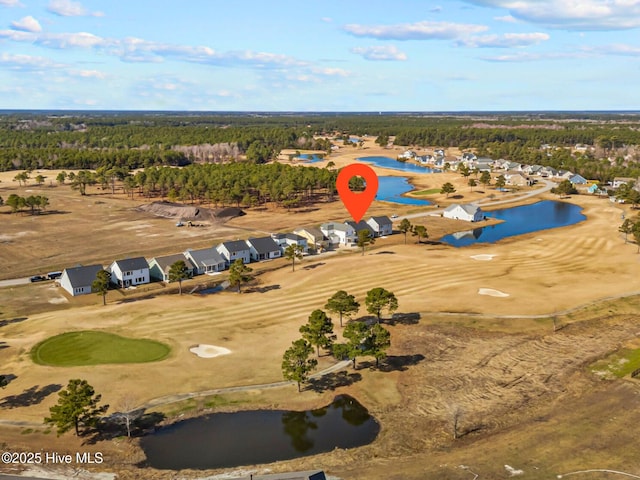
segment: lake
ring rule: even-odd
[[[430,201],[414,198],[402,196],[403,194],[413,190],[413,186],[408,181],[406,177],[381,176],[379,179],[379,185],[378,192],[375,199],[377,200],[409,205],[431,205]]]
[[[442,171],[434,169],[416,164],[412,162],[400,162],[392,158],[379,156],[370,156],[358,158],[360,162],[373,164],[380,167],[407,172],[426,174],[439,173]]]
[[[586,219],[586,216],[581,213],[582,207],[569,203],[549,200],[545,200],[533,204],[497,210],[484,213],[488,217],[504,220],[500,224],[482,227],[480,223],[470,223],[470,230],[459,232],[442,237],[440,241],[456,247],[462,247],[478,243],[494,243],[505,238],[555,228],[576,224]]]
[[[182,421],[162,428],[155,433],[142,438],[140,444],[147,457],[145,465],[159,469],[208,469],[267,463],[331,451],[336,448],[351,448],[371,443],[379,433],[379,425],[363,406],[350,396],[340,395],[328,406],[314,410],[304,411],[289,411],[261,410],[230,413],[217,413]]]
[[[302,154],[298,157],[303,160],[304,160],[305,163],[316,163],[324,160],[324,157],[317,154]]]

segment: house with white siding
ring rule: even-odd
[[[249,248],[250,254],[250,259],[253,261],[258,261],[274,259],[282,257],[282,250],[272,237],[260,237],[258,238],[250,238],[246,240],[246,244]]]
[[[97,273],[103,269],[103,265],[90,265],[88,266],[79,266],[65,269],[58,281],[59,285],[71,295],[74,296],[92,293],[92,285],[97,277]]]
[[[234,241],[228,241],[220,244],[215,247],[218,252],[224,259],[227,267],[228,267],[239,258],[246,264],[251,262],[251,257],[250,248],[245,241],[239,240]]]
[[[332,245],[350,245],[356,241],[356,233],[354,228],[346,223],[332,222],[321,224],[320,229],[322,232],[329,240]]]
[[[444,210],[443,217],[452,219],[461,220],[472,222],[477,222],[484,219],[484,215],[482,210],[479,206],[472,204],[452,204]]]
[[[193,250],[195,249],[188,249],[182,254],[191,261],[194,266],[194,274],[207,274],[224,271],[226,264],[225,260],[215,248],[211,247],[212,248]]]
[[[127,259],[114,261],[109,268],[111,275],[110,279],[111,283],[115,284],[121,288],[125,288],[138,285],[150,283],[150,279],[149,266],[146,260],[142,257],[136,257]]]
[[[386,216],[373,216],[367,220],[368,225],[372,228],[375,233],[375,236],[382,236],[391,235],[393,232],[393,224],[390,218]]]

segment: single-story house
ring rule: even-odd
[[[318,227],[306,227],[304,228],[295,229],[293,233],[306,238],[308,247],[316,252],[324,250],[329,247],[329,240]]]
[[[90,265],[88,266],[80,266],[64,269],[63,273],[58,281],[59,285],[67,291],[70,295],[74,296],[92,293],[92,285],[97,277],[97,273],[103,269],[103,265]]]
[[[297,245],[302,248],[303,253],[308,253],[308,243],[307,239],[303,236],[293,233],[280,233],[271,235],[274,240],[283,251],[290,245]]]
[[[226,264],[225,260],[215,248],[211,247],[212,248],[194,250],[192,249],[188,249],[183,253],[185,257],[189,259],[195,267],[194,270],[194,274],[204,274],[218,272],[225,270]]]
[[[193,275],[195,268],[194,263],[182,253],[152,258],[148,263],[149,265],[150,277],[154,280],[168,282],[169,280],[169,270],[173,264],[180,260],[184,261],[187,268],[187,272],[189,276]]]
[[[325,223],[320,226],[320,229],[324,235],[328,238],[331,244],[336,245],[342,244],[343,245],[348,245],[354,243],[356,239],[356,234],[354,228],[345,223],[340,223],[332,222],[330,223]]]
[[[110,281],[122,288],[143,284],[146,284],[150,282],[150,277],[149,266],[146,260],[142,257],[136,257],[134,258],[124,259],[115,261],[110,265],[109,270],[111,274]]]
[[[373,216],[367,220],[368,225],[374,230],[376,236],[382,236],[391,235],[393,232],[393,224],[390,218],[386,216]]]
[[[483,212],[479,206],[472,204],[452,204],[444,210],[443,215],[446,218],[469,221],[470,222],[477,222],[483,220],[484,216]]]
[[[278,258],[282,256],[282,250],[272,237],[260,237],[258,238],[250,238],[245,242],[250,251],[250,259],[253,261],[258,261]]]
[[[370,233],[371,237],[375,237],[376,233],[374,229],[365,221],[361,220],[357,223],[351,220],[344,221],[344,223],[352,228],[355,232],[356,239],[358,233],[363,230],[367,230]]]
[[[245,241],[239,240],[234,241],[227,241],[220,244],[215,247],[218,252],[224,259],[227,267],[228,267],[237,259],[239,258],[246,264],[251,262],[250,248]]]
[[[569,178],[570,183],[574,185],[583,185],[587,183],[587,180],[579,174],[575,174]]]

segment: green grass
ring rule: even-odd
[[[167,357],[170,352],[170,347],[160,342],[144,339],[130,339],[109,333],[94,331],[79,331],[65,333],[49,338],[34,346],[31,352],[31,356],[34,362],[42,365],[57,366],[80,366],[104,364],[139,363],[158,361]]]
[[[428,189],[415,192],[410,192],[414,195],[426,195],[439,194],[441,193],[441,189],[439,188],[435,188],[431,189]]]
[[[640,349],[622,349],[606,358],[597,362],[591,366],[591,371],[602,371],[609,372],[619,378],[624,377],[640,367]]]

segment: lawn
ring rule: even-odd
[[[609,372],[619,378],[621,378],[631,373],[640,367],[640,349],[629,349],[625,348],[617,352],[603,360],[596,362],[591,368],[592,371],[597,372]]]
[[[79,331],[65,333],[51,337],[34,346],[31,352],[31,356],[34,362],[42,365],[59,366],[79,366],[103,364],[140,363],[159,361],[167,357],[171,351],[170,347],[160,342],[144,339],[135,339],[125,338],[114,334],[95,331]]]
[[[440,194],[442,189],[438,188],[431,188],[433,189],[419,190],[421,191],[411,192],[414,195],[427,195]]]

